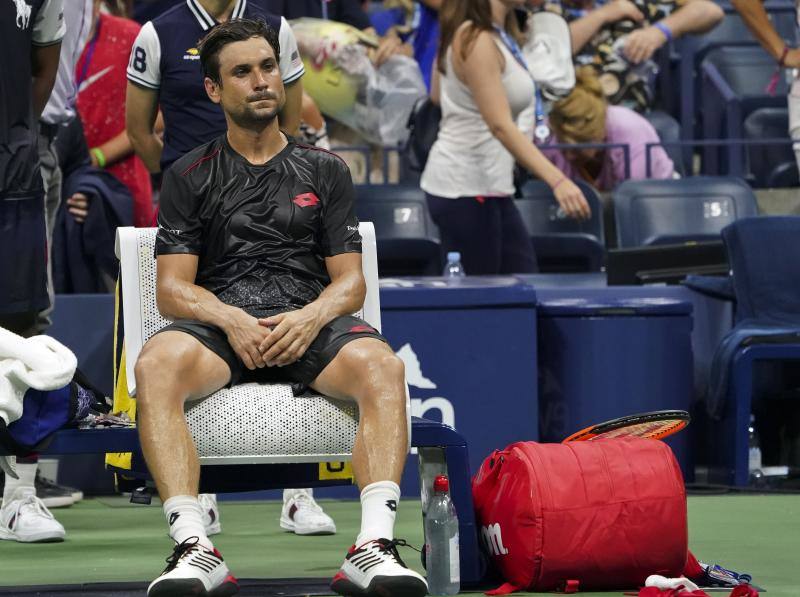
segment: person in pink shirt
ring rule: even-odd
[[[629,108],[608,105],[599,81],[592,67],[581,67],[576,74],[576,86],[567,97],[555,102],[549,115],[549,122],[552,134],[546,144],[592,143],[623,144],[629,146],[630,172],[626,177],[625,153],[622,147],[566,150],[545,150],[545,154],[568,178],[585,180],[601,191],[610,191],[619,183],[627,179],[663,179],[675,177],[674,164],[661,146],[650,148],[650,175],[647,174],[647,145],[660,142],[657,132],[645,118]]]

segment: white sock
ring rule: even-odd
[[[3,503],[6,504],[12,500],[16,491],[22,489],[17,496],[18,497],[27,493],[35,494],[35,478],[38,467],[38,462],[34,463],[18,463],[16,465],[16,471],[19,477],[18,479],[14,479],[9,475],[5,475],[5,484],[3,494]]]
[[[394,525],[397,507],[400,499],[400,487],[392,481],[379,481],[366,486],[360,494],[362,509],[361,529],[356,541],[356,546],[360,546],[368,541],[383,538],[391,540],[394,538]]]
[[[192,537],[197,537],[200,544],[212,550],[213,545],[207,536],[203,522],[203,515],[202,508],[196,496],[180,495],[167,499],[163,504],[163,508],[169,527],[170,537],[179,544]]]

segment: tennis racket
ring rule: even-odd
[[[670,436],[685,428],[690,423],[690,416],[688,412],[680,410],[664,410],[630,415],[587,427],[567,437],[562,443],[577,441],[588,441],[597,439],[633,437],[660,439]]]

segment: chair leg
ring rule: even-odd
[[[749,350],[739,351],[733,360],[731,378],[733,410],[732,415],[733,429],[728,431],[731,433],[730,442],[731,483],[736,486],[747,486],[749,481],[749,435],[748,431],[752,406],[753,376],[753,369],[754,363]]]

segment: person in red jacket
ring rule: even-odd
[[[142,160],[135,154],[125,128],[125,104],[127,83],[126,72],[131,47],[142,26],[134,21],[100,10],[107,5],[101,0],[95,0],[92,31],[76,66],[76,84],[78,88],[77,107],[83,126],[93,165],[108,170],[129,188],[134,200],[134,225],[141,227],[153,225],[152,189],[150,175]],[[85,216],[88,200],[83,196],[73,196],[67,200],[70,211],[79,222]],[[113,3],[106,6],[110,10],[115,10]]]

